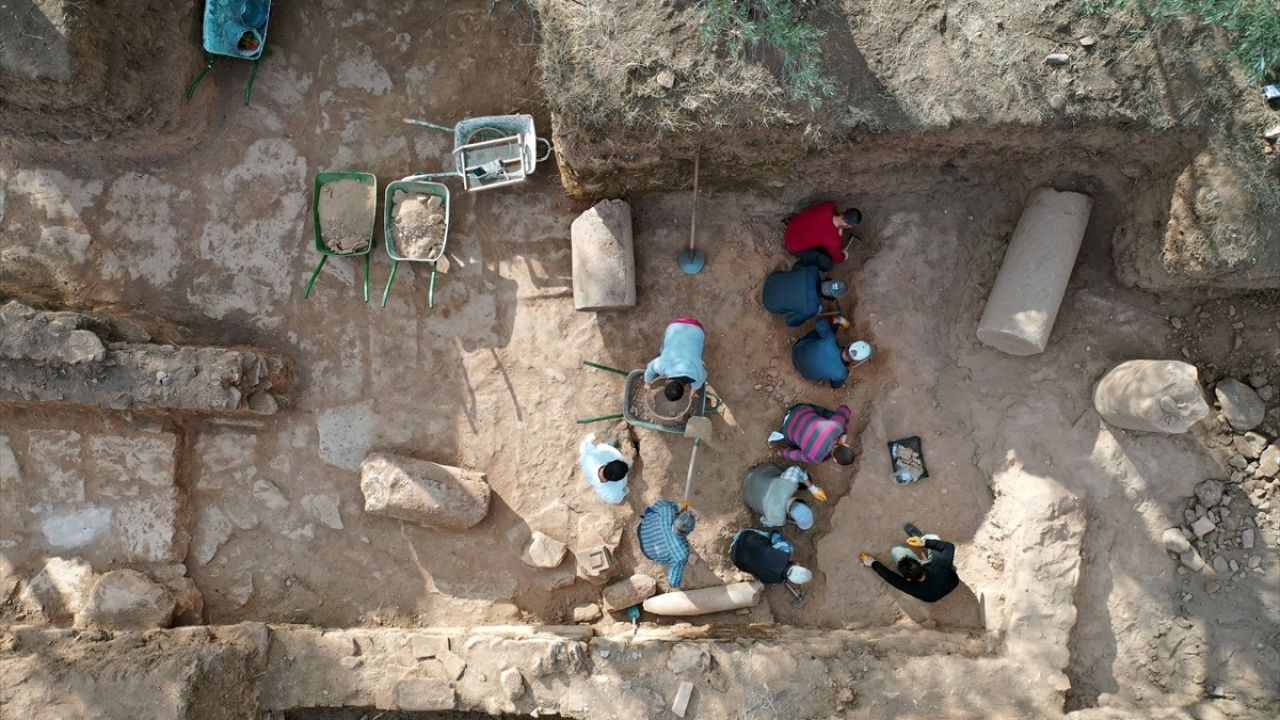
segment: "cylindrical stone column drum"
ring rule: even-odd
[[[1087,226],[1092,206],[1092,199],[1084,194],[1041,188],[1032,193],[1015,230],[977,330],[979,340],[996,349],[1015,356],[1029,356],[1043,352],[1047,344]]]

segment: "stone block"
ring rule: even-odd
[[[657,583],[655,579],[647,575],[637,574],[626,579],[608,586],[602,591],[604,608],[611,612],[618,612],[630,607],[641,604],[644,600],[655,594],[657,590]]]
[[[361,489],[364,495],[366,512],[413,522],[423,526],[450,529],[467,529],[481,522],[487,514],[490,500],[490,489],[482,473],[387,453],[370,453],[361,465]]]
[[[624,200],[603,200],[582,214],[571,224],[571,243],[574,304],[576,310],[603,310],[635,307],[636,299],[635,266],[630,205]]]
[[[96,627],[114,630],[144,630],[170,627],[176,606],[174,599],[168,590],[142,573],[132,570],[115,570],[105,574],[97,581],[87,603],[75,620],[78,627]]]
[[[548,536],[540,531],[534,530],[529,543],[520,558],[524,563],[533,567],[547,569],[554,568],[560,565],[567,551],[565,544]]]
[[[448,711],[455,708],[457,701],[456,691],[445,681],[427,678],[404,678],[397,683],[394,690],[395,704],[397,709],[416,712]]]
[[[1215,387],[1215,394],[1222,412],[1233,429],[1239,432],[1249,431],[1261,424],[1265,416],[1265,404],[1251,387],[1233,378],[1228,378],[1219,382]]]
[[[577,573],[579,577],[595,584],[602,584],[606,582],[614,564],[612,553],[607,546],[600,545],[574,552],[577,560]]]

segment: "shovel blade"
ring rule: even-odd
[[[700,250],[685,250],[680,253],[678,257],[678,263],[681,270],[687,274],[697,274],[702,270],[705,264],[705,253]]]

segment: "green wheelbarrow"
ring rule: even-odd
[[[384,209],[384,246],[393,263],[384,292],[381,305],[385,308],[400,262],[426,262],[431,266],[428,294],[428,309],[433,307],[438,262],[444,257],[448,237],[450,210],[450,195],[447,186],[440,183],[421,180],[418,174],[388,184],[385,192]],[[401,203],[414,198],[424,197],[441,199],[442,227],[437,238],[432,234],[428,236],[424,227],[412,236],[406,232],[405,237],[398,237],[397,210]]]
[[[366,303],[369,299],[370,253],[374,243],[374,231],[376,222],[377,178],[374,174],[359,172],[323,172],[316,174],[313,189],[312,218],[315,249],[321,254],[321,259],[305,285],[304,298],[308,298],[319,274],[329,257],[364,257],[363,294]],[[352,181],[368,189],[371,200],[366,201],[365,208],[343,209],[341,205],[352,204],[352,200],[359,200],[361,196],[352,193],[353,187],[345,181]],[[331,230],[336,223],[342,222],[348,232],[341,237],[325,237],[326,217]],[[354,239],[354,245],[349,248],[342,245]],[[350,212],[358,212],[359,216],[351,217]],[[367,237],[367,241],[360,245],[359,240]],[[322,214],[322,205],[327,211]],[[329,216],[335,212],[340,216]]]

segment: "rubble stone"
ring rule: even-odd
[[[601,545],[575,551],[577,562],[577,573],[579,577],[595,584],[602,584],[606,582],[614,564],[612,553],[607,546]]]
[[[457,468],[399,455],[375,452],[369,454],[361,464],[361,489],[364,495],[366,512],[408,521],[427,527],[454,529],[470,528],[482,521],[489,511],[490,489],[482,473]]]
[[[1151,432],[1182,433],[1209,414],[1209,407],[1203,396],[1196,367],[1177,361],[1147,360],[1132,360],[1116,366],[1101,379],[1094,388],[1093,397],[1095,408],[1105,421],[1114,426],[1130,430]]]
[[[109,572],[103,575],[94,586],[88,602],[76,619],[76,625],[82,627],[96,627],[115,630],[143,630],[169,627],[173,619],[176,603],[169,591],[142,573],[134,570],[122,569]]]
[[[561,564],[567,551],[565,544],[548,536],[540,531],[535,530],[528,545],[520,558],[524,563],[536,568],[555,568]]]
[[[594,603],[588,603],[575,606],[572,611],[572,617],[575,623],[590,623],[600,618],[602,614],[600,606]]]
[[[1233,441],[1233,446],[1237,453],[1246,458],[1252,460],[1257,459],[1266,448],[1268,444],[1266,437],[1255,432],[1248,432],[1243,435],[1235,437]]]
[[[1215,507],[1222,501],[1224,489],[1223,483],[1215,480],[1206,480],[1197,484],[1194,489],[1194,493],[1197,499],[1204,507],[1209,508]]]
[[[1180,555],[1180,561],[1185,567],[1193,571],[1200,572],[1206,565],[1201,555],[1194,549],[1190,549]]]
[[[710,656],[705,648],[695,643],[684,642],[675,644],[671,649],[666,665],[673,674],[691,673],[702,674],[710,669]]]
[[[1202,538],[1217,529],[1214,522],[1207,517],[1202,517],[1193,522],[1192,529],[1197,538]]]
[[[1255,473],[1258,477],[1276,477],[1280,472],[1280,445],[1272,444],[1263,451],[1259,456],[1258,467]]]
[[[1248,550],[1253,548],[1255,543],[1254,530],[1251,528],[1244,530],[1241,534],[1241,545],[1242,549]]]
[[[1228,378],[1218,383],[1215,388],[1215,395],[1222,411],[1232,428],[1241,432],[1251,430],[1262,422],[1265,414],[1265,405],[1254,390],[1247,385],[1233,378]]]
[[[604,608],[611,612],[617,612],[641,603],[656,593],[657,589],[657,583],[655,579],[647,575],[637,574],[626,579],[608,586],[603,591]]]

